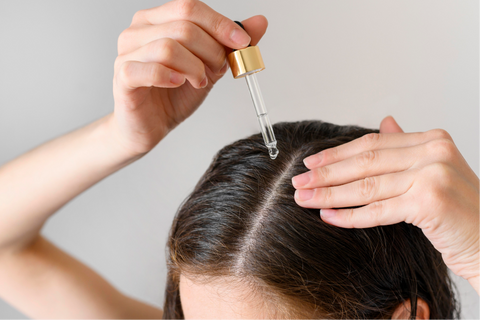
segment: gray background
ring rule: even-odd
[[[272,122],[319,119],[339,124],[355,124],[377,128],[383,116],[394,115],[405,131],[424,131],[435,128],[444,128],[452,135],[461,152],[478,175],[479,169],[479,1],[265,1],[251,0],[235,1],[213,0],[206,3],[229,18],[241,20],[256,14],[263,14],[269,19],[269,28],[260,46],[267,69],[258,75]],[[167,234],[174,212],[207,167],[214,153],[224,145],[258,131],[258,125],[245,82],[233,79],[229,71],[196,113],[175,130],[144,158],[101,182],[65,206],[48,221],[42,233],[65,250],[92,267],[124,293],[161,307],[166,274],[164,251]],[[0,1],[0,163],[4,163],[37,145],[92,121],[112,111],[113,103],[111,83],[118,35],[129,26],[133,14],[138,10],[159,5],[165,1]],[[479,298],[465,280],[455,278],[460,290],[464,318],[479,318]],[[0,301],[0,318],[22,318],[22,314]]]

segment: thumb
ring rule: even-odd
[[[402,133],[404,132],[394,119],[392,116],[387,116],[387,117],[383,119],[380,125],[380,133]]]
[[[241,22],[245,29],[245,30],[251,38],[250,45],[256,45],[264,35],[268,26],[268,22],[266,18],[262,15],[257,15],[242,21]],[[223,74],[218,75],[208,71],[207,72],[212,84],[215,84],[219,79],[223,77]],[[226,55],[232,52],[232,48],[225,47]]]
[[[243,21],[242,22],[246,32],[250,35],[251,39],[251,45],[255,45],[258,43],[265,33],[268,26],[268,22],[266,18],[262,15],[258,15],[247,19]]]

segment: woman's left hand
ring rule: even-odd
[[[291,179],[296,190],[295,199],[300,206],[321,209],[321,218],[327,223],[346,228],[364,228],[398,223],[403,221],[421,228],[426,236],[441,254],[447,266],[456,274],[468,280],[478,293],[479,289],[479,180],[460,153],[447,131],[437,129],[421,133],[404,133],[392,117],[387,117],[382,122],[379,134],[369,134],[343,145],[326,150],[306,158],[304,162],[309,171]],[[353,209],[332,209],[332,208],[363,206]]]

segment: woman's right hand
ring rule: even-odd
[[[133,156],[140,156],[151,150],[166,134],[189,116],[197,109],[213,86],[228,69],[225,47],[239,49],[258,42],[267,29],[267,22],[264,16],[255,16],[243,21],[246,32],[231,20],[216,12],[205,4],[196,0],[176,0],[157,7],[137,12],[134,16],[130,27],[123,31],[118,40],[118,56],[115,62],[114,71],[113,88],[115,104],[114,114],[108,119],[108,129],[114,133],[115,140]]]

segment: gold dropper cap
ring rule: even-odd
[[[250,46],[243,49],[235,50],[228,55],[228,59],[231,70],[234,78],[238,79],[250,74],[256,73],[265,69],[265,66],[258,46]]]

